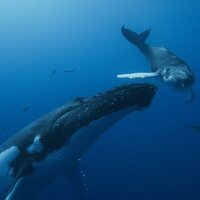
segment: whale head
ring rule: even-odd
[[[164,68],[160,70],[161,77],[165,83],[171,86],[178,88],[186,88],[190,86],[195,83],[195,78],[194,74],[186,64],[181,64],[177,66],[170,66],[164,67]]]

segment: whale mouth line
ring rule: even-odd
[[[154,97],[153,96],[157,91],[157,87],[154,85],[147,83],[133,83],[131,84],[124,84],[121,86],[115,88],[116,92],[115,90],[116,93],[121,93],[118,97],[114,98],[114,102],[115,101],[120,98],[121,98],[121,100],[123,95],[123,101],[126,101],[130,100],[131,96],[131,93],[130,95],[126,95],[132,92],[130,91],[132,90],[136,90],[136,89],[140,90],[141,85],[142,86],[147,86],[149,90],[150,88],[152,91],[152,95],[150,96]],[[52,124],[52,127],[54,127],[60,119],[64,117],[67,114],[74,109],[76,109],[80,107],[85,104],[85,105],[89,103],[90,102],[96,101],[99,97],[99,100],[101,100],[101,96],[99,96],[103,93],[100,93],[96,95],[91,97],[89,100],[84,98],[77,98],[74,100],[75,104],[71,106],[68,107],[55,118]],[[107,91],[107,94],[108,96],[112,94],[112,89],[111,91]],[[132,103],[134,106],[134,101]],[[134,91],[136,92],[138,91]]]
[[[176,88],[183,88],[188,87],[194,84],[195,80],[195,76],[188,66],[186,64],[182,63],[175,66],[174,65],[166,66],[165,67],[160,69],[160,73],[163,80],[166,84],[173,86]]]

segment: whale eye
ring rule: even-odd
[[[170,68],[166,68],[165,71],[165,73],[169,73],[170,72]]]
[[[170,68],[166,68],[163,72],[163,75],[166,79],[169,78],[170,72]]]

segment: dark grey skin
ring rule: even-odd
[[[195,80],[195,76],[190,67],[180,58],[171,52],[168,48],[164,47],[154,47],[147,44],[145,42],[150,32],[150,29],[147,30],[139,34],[136,33],[122,26],[121,31],[123,35],[126,39],[137,47],[139,48],[139,49],[146,58],[148,61],[150,65],[151,72],[143,72],[128,74],[121,74],[116,77],[121,78],[128,78],[132,79],[141,78],[152,78],[156,77],[160,78],[163,82],[170,86],[173,86],[175,89],[180,90],[185,89],[189,89],[191,95],[189,101],[192,101],[194,97],[194,93],[192,92],[191,87],[194,84]]]
[[[124,85],[103,93],[100,93],[90,98],[77,98],[72,102],[61,107],[51,112],[32,123],[14,135],[3,144],[0,147],[0,200],[27,200],[32,199],[59,176],[62,175],[72,182],[76,188],[80,200],[87,199],[86,189],[80,180],[81,176],[77,162],[87,150],[98,138],[104,132],[123,117],[135,110],[143,110],[151,104],[151,101],[157,90],[156,87],[150,84],[131,84],[129,85]]]

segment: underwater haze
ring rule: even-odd
[[[184,126],[188,124],[200,124],[200,89],[199,85],[200,63],[199,59],[200,39],[200,1],[172,0],[52,0],[0,0],[0,6],[0,98],[0,142],[2,143],[16,132],[31,122],[55,108],[77,97],[88,97],[120,85],[134,82],[127,79],[117,79],[117,74],[144,71],[149,71],[149,65],[137,48],[126,41],[122,35],[120,29],[123,24],[137,32],[141,32],[151,27],[151,33],[146,43],[153,45],[166,46],[188,63],[196,75],[196,81],[193,87],[196,98],[191,104],[185,104],[186,92],[178,92],[155,79],[139,80],[133,80],[138,83],[148,82],[158,86],[158,91],[149,108],[143,112],[134,112],[120,121],[102,135],[83,157],[81,167],[85,174],[84,180],[88,186],[89,200],[200,200],[200,132],[195,132]],[[77,199],[76,192],[71,184],[61,177],[33,200]]]

